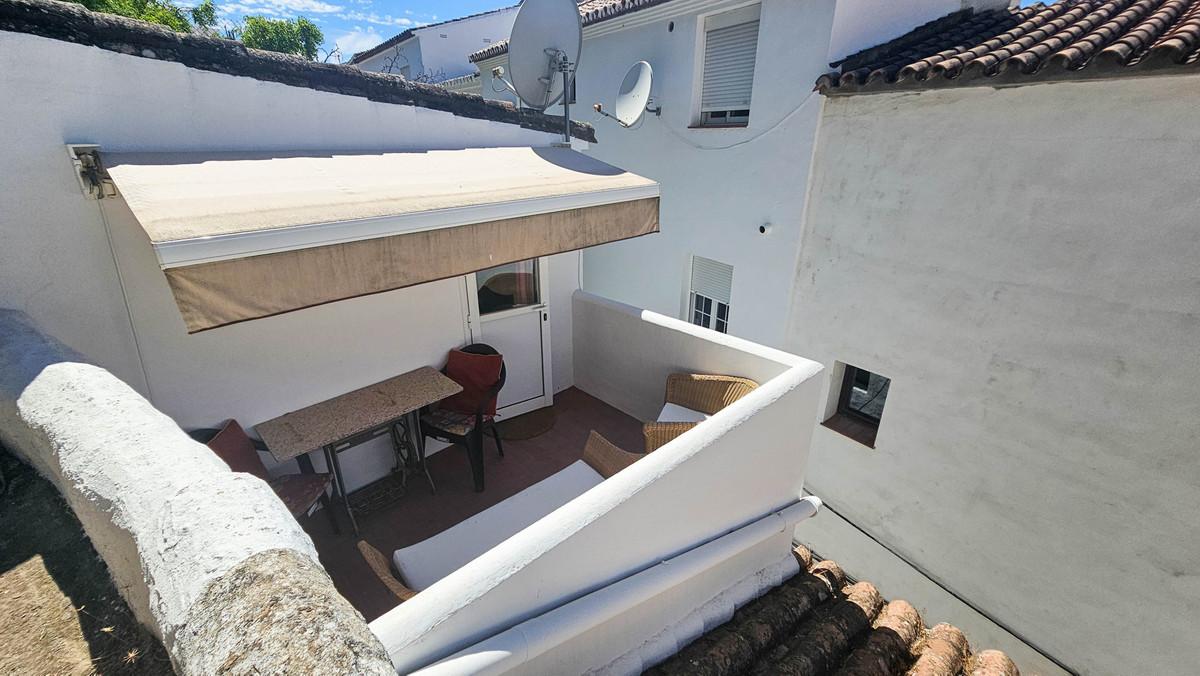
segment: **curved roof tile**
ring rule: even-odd
[[[826,96],[964,86],[1009,86],[1042,82],[1190,72],[1200,67],[1200,0],[1060,0],[1054,3],[985,11],[961,10],[923,25],[894,40],[857,53],[830,65],[837,70],[818,78],[815,89]]]
[[[676,654],[646,672],[652,676],[732,675],[773,676],[780,674],[836,673],[840,676],[878,676],[882,674],[934,674],[982,676],[1020,676],[1016,665],[1002,652],[988,649],[973,655],[963,632],[945,623],[927,629],[920,612],[905,600],[886,601],[870,582],[849,580],[837,563],[828,560],[817,562],[806,548],[799,546],[793,551],[802,569],[797,575],[736,610],[727,622],[714,627],[679,650]]]

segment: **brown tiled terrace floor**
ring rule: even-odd
[[[485,442],[486,491],[474,493],[465,452],[460,448],[448,448],[429,457],[429,466],[439,492],[432,494],[423,479],[411,477],[407,494],[389,507],[359,518],[361,537],[386,554],[428,538],[493,505],[579,460],[589,431],[594,429],[625,450],[640,451],[643,445],[640,422],[580,390],[571,388],[555,396],[556,423],[550,431],[533,439],[504,441],[505,457],[500,460],[490,439]],[[340,536],[334,535],[324,515],[318,513],[300,520],[313,539],[322,561],[340,592],[370,621],[392,608],[397,603],[364,562],[347,527]]]

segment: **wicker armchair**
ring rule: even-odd
[[[695,427],[698,423],[678,422],[655,422],[643,424],[644,447],[646,454],[664,445],[685,432]]]
[[[357,546],[361,554],[369,566],[381,581],[401,603],[410,599],[417,593],[406,587],[393,572],[388,558],[376,548],[363,540],[358,540]]]
[[[668,376],[665,397],[666,402],[712,415],[748,394],[759,386],[757,382],[744,378],[721,375],[676,373]]]
[[[666,389],[665,402],[679,406],[708,415],[712,415],[748,394],[759,386],[752,380],[740,377],[720,375],[675,373],[668,376]],[[651,452],[696,426],[697,422],[654,422],[644,424],[643,431],[646,452]]]
[[[645,455],[628,452],[613,444],[598,433],[592,430],[586,443],[583,454],[582,460],[598,473],[606,479],[632,464]]]

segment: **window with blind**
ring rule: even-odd
[[[689,322],[724,333],[728,333],[733,266],[694,255],[692,262],[691,282],[689,300]]]
[[[745,126],[749,120],[753,80],[755,66],[761,5],[755,5],[708,17],[705,21],[704,63],[699,122],[701,126]]]

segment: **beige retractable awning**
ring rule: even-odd
[[[492,148],[373,154],[289,153],[193,154],[103,154],[105,168],[147,234],[169,282],[189,333],[344,299],[460,275],[494,266],[658,232],[658,184],[566,148]]]

